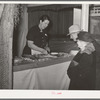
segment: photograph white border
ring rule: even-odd
[[[84,99],[99,99],[100,97],[100,92],[99,90],[91,91],[79,91],[75,90],[77,91],[65,90],[0,90],[0,98],[6,99],[10,98],[15,99],[13,98],[18,99],[25,99],[29,98],[27,99],[40,98],[50,98],[48,99],[52,98],[51,99],[57,98],[61,99],[59,98],[65,99],[63,98],[70,99],[81,99],[79,98]],[[47,1],[49,2],[45,1],[10,1],[12,2],[8,1],[0,1],[0,3],[9,4],[96,4],[100,3],[100,1]]]

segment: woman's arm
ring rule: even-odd
[[[40,52],[44,54],[48,54],[48,52],[44,49],[37,46],[33,43],[33,41],[28,40],[28,47],[32,49]]]

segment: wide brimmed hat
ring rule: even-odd
[[[81,32],[78,34],[78,39],[86,42],[92,42],[93,40],[90,33],[89,33],[85,31]]]
[[[76,25],[71,25],[69,28],[69,34],[67,35],[69,35],[76,32],[80,32],[81,30],[79,25],[75,24]]]

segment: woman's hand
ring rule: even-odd
[[[38,51],[42,53],[43,54],[48,54],[47,50],[44,49],[37,46],[32,42],[34,41],[28,41],[28,47],[36,51]]]
[[[45,49],[49,54],[50,52],[50,48],[49,47],[45,47]]]
[[[42,49],[41,53],[44,54],[48,54],[48,52],[44,49]]]

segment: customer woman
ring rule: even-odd
[[[67,72],[70,79],[71,79],[70,83],[69,90],[93,90],[95,89],[96,75],[96,53],[95,48],[92,42],[92,40],[89,33],[88,35],[87,32],[84,32],[84,34],[79,35],[77,39],[77,44],[80,49],[79,53],[73,58],[73,60],[70,65]]]

